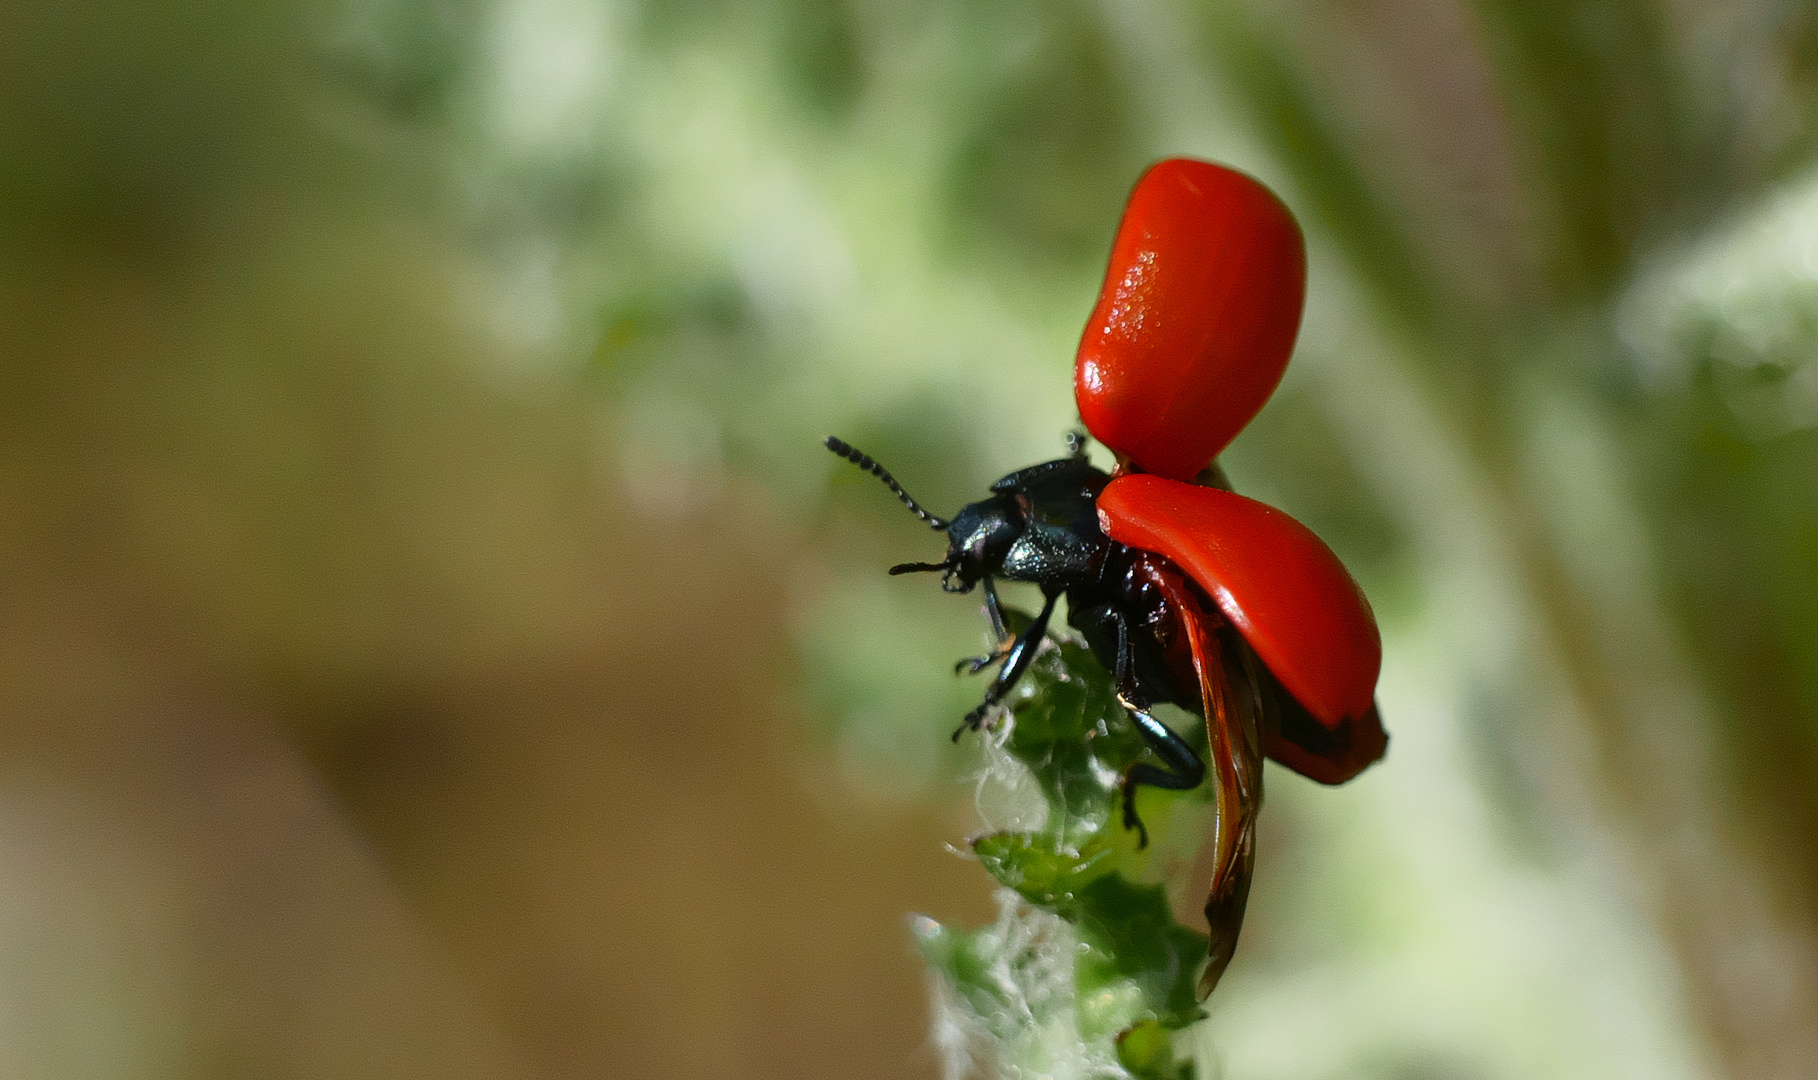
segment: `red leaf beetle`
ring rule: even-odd
[[[991,654],[961,664],[976,672],[999,665],[986,694],[953,735],[977,728],[1024,674],[1045,636],[1058,597],[1068,597],[1068,620],[1112,674],[1118,696],[1156,760],[1131,763],[1122,777],[1123,821],[1148,843],[1133,800],[1139,785],[1188,790],[1204,782],[1209,768],[1183,739],[1150,713],[1154,705],[1171,702],[1206,719],[1216,803],[1215,867],[1206,912],[1212,940],[1201,996],[1213,989],[1235,950],[1249,888],[1263,755],[1323,784],[1341,784],[1381,757],[1388,741],[1372,698],[1381,662],[1380,638],[1367,600],[1337,558],[1309,529],[1280,511],[1230,492],[1213,460],[1260,409],[1282,376],[1297,333],[1305,287],[1305,246],[1291,214],[1264,186],[1240,172],[1192,159],[1170,159],[1153,166],[1137,183],[1117,233],[1102,294],[1086,326],[1076,365],[1075,394],[1087,431],[1118,456],[1110,475],[1090,465],[1081,452],[1011,473],[948,521],[927,512],[875,460],[836,438],[827,447],[877,476],[923,521],[950,538],[941,562],[901,564],[890,572],[939,571],[948,592],[982,591],[999,644]],[[997,578],[1035,583],[1044,594],[1044,606],[1022,634],[1007,632],[994,584]]]

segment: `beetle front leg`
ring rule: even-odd
[[[1006,696],[1029,667],[1045,636],[1047,626],[1061,592],[1056,590],[1047,593],[1043,607],[1028,627],[1011,642],[998,673],[988,688],[984,699],[979,706],[969,712],[952,736],[954,742],[967,730],[979,730],[986,713]]]
[[[983,656],[961,659],[955,666],[955,673],[976,674],[988,667],[1006,659],[1015,643],[1014,636],[1009,633],[993,579],[985,576],[983,583],[985,610],[991,625],[995,644],[991,652]]]

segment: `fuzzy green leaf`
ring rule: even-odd
[[[1107,673],[1085,647],[1068,641],[1040,657],[1025,677],[1028,695],[1014,705],[1014,721],[1004,748],[1033,772],[1052,809],[1070,822],[1101,824],[1109,819],[1114,782],[1107,781],[1144,753],[1143,744],[1118,704]]]
[[[1135,885],[1116,873],[1092,881],[1056,913],[1076,924],[1088,949],[1079,958],[1075,976],[1083,997],[1096,988],[1129,979],[1140,988],[1145,1003],[1162,1026],[1173,1029],[1185,1026],[1206,1015],[1198,1006],[1196,991],[1197,975],[1208,949],[1208,938],[1175,923],[1161,885]]]
[[[1047,816],[1037,830],[988,833],[972,843],[982,867],[1024,904],[1005,896],[1005,913],[994,927],[964,933],[921,919],[917,925],[923,955],[949,988],[959,1027],[987,1040],[1006,1072],[1038,1072],[1063,1059],[1123,1070],[1144,1080],[1186,1080],[1193,1075],[1193,1062],[1174,1058],[1171,1034],[1204,1016],[1196,997],[1196,978],[1206,956],[1208,938],[1175,922],[1161,884],[1141,883],[1182,819],[1172,812],[1184,801],[1204,801],[1204,793],[1145,791],[1139,804],[1153,841],[1141,850],[1119,814],[1120,776],[1149,752],[1112,690],[1110,676],[1084,646],[1065,641],[1037,657],[997,739],[1008,771],[1026,769],[1046,804]],[[1173,837],[1174,851],[1192,837]],[[1182,733],[1203,739],[1198,726]]]

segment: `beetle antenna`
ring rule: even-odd
[[[917,572],[950,571],[953,567],[947,562],[937,563],[914,562],[895,565],[890,568],[888,573],[893,576]]]
[[[826,448],[879,478],[899,499],[905,506],[936,531],[946,531],[950,522],[926,511],[910,496],[887,470],[868,455],[835,437],[829,436],[823,441]]]

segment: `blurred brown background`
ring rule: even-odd
[[[102,3],[0,7],[0,1075],[44,1077],[928,1077],[937,1070],[905,912],[976,924],[992,913],[985,876],[945,848],[974,828],[970,751],[945,739],[976,690],[945,675],[982,629],[969,605],[881,568],[934,551],[927,533],[817,447],[833,431],[877,454],[933,508],[954,508],[1007,469],[1056,454],[1071,423],[1070,359],[1125,191],[1148,160],[1185,153],[1236,163],[1275,185],[1305,222],[1315,257],[1308,325],[1289,381],[1225,460],[1238,485],[1313,524],[1359,574],[1384,623],[1390,760],[1350,787],[1324,792],[1274,772],[1246,943],[1204,1025],[1202,1059],[1239,1078],[1794,1078],[1818,1075],[1818,183],[1812,169],[1818,22],[1806,4],[1432,1],[878,4],[859,0],[373,0],[296,4]]]

